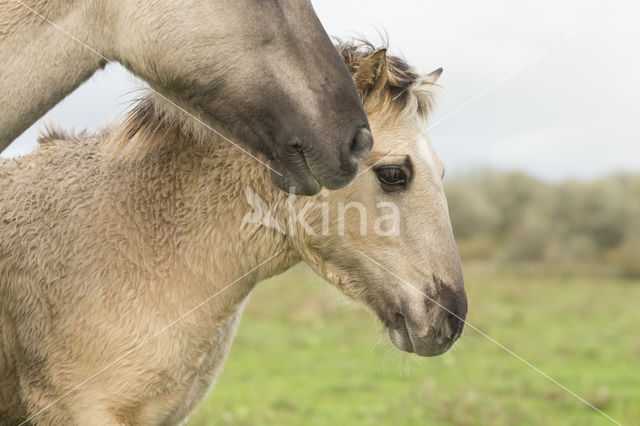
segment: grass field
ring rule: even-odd
[[[420,358],[401,352],[392,347],[376,318],[355,303],[346,301],[337,291],[301,266],[261,284],[253,292],[229,358],[215,387],[191,418],[190,425],[483,425],[521,425],[528,424],[571,425],[604,425],[614,424],[470,328],[448,354],[434,358]],[[640,282],[576,278],[542,278],[467,267],[466,284],[470,305],[468,321],[626,426],[640,423]]]

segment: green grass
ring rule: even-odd
[[[513,425],[519,424],[606,425],[611,422],[470,328],[452,350],[438,358],[421,358],[400,352],[391,345],[377,320],[354,302],[348,302],[335,290],[301,266],[288,273],[260,284],[252,295],[230,355],[216,385],[191,418],[190,425]],[[466,284],[470,305],[468,321],[625,425],[640,424],[640,283],[597,279],[524,277],[514,273],[500,273],[478,269],[466,270]]]

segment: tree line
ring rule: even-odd
[[[540,265],[544,267],[605,272],[632,278],[640,278],[640,175],[617,174],[590,181],[573,180],[554,183],[543,181],[521,173],[486,171],[479,171],[449,178],[445,185],[453,227],[463,260],[480,260],[512,265]]]

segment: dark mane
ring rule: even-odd
[[[79,142],[91,136],[89,132],[85,129],[76,132],[74,129],[66,130],[51,124],[45,124],[43,129],[41,129],[37,141],[40,145],[55,141],[62,141]]]
[[[435,96],[433,92],[435,85],[435,79],[429,79],[431,75],[440,76],[442,68],[427,76],[421,75],[402,58],[397,56],[387,55],[387,81],[381,97],[378,101],[377,109],[390,114],[392,118],[406,117],[412,115],[419,114],[423,119],[427,119],[435,104]],[[359,67],[377,48],[370,41],[363,39],[344,41],[337,39],[336,47],[352,75],[356,73]]]
[[[162,148],[168,144],[174,144],[179,141],[183,144],[187,141],[197,143],[215,137],[195,119],[191,117],[152,92],[148,93],[134,102],[132,108],[127,112],[125,118],[106,131],[102,147],[118,155],[123,155],[141,158]]]

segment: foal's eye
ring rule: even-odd
[[[392,191],[393,190],[398,190],[404,188],[407,182],[407,177],[405,172],[402,168],[394,166],[385,166],[379,168],[375,170],[376,175],[381,184],[384,189]]]

